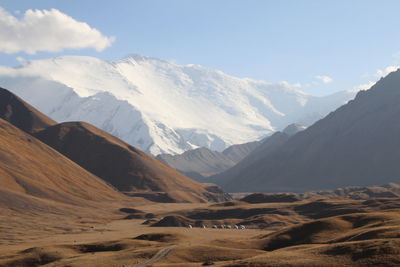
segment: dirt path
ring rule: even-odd
[[[144,262],[137,265],[135,266],[138,267],[146,267],[150,266],[156,262],[162,259],[166,256],[167,256],[170,251],[178,245],[173,245],[162,249],[155,254],[152,258]]]

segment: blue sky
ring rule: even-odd
[[[396,66],[400,64],[400,22],[398,13],[400,9],[400,1],[337,0],[327,1],[321,0],[307,1],[229,0],[189,0],[101,1],[90,1],[0,0],[0,6],[19,19],[27,9],[49,9],[54,8],[78,21],[83,22],[98,30],[106,37],[115,37],[115,42],[100,52],[90,47],[81,49],[65,49],[60,52],[38,52],[34,55],[23,52],[9,53],[0,52],[0,65],[18,66],[17,57],[28,59],[45,58],[61,55],[85,55],[94,56],[108,60],[117,60],[131,53],[136,53],[175,61],[182,64],[193,63],[219,69],[234,76],[254,78],[273,82],[284,81],[294,84],[301,84],[301,90],[316,95],[325,95],[336,91],[350,89],[377,79],[377,70],[382,70],[389,66]]]

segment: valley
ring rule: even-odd
[[[400,262],[400,68],[399,1],[356,1],[282,0],[278,1],[210,0],[185,1],[167,0],[133,1],[38,1],[20,0],[0,2],[0,267],[197,267],[201,266],[236,267],[399,267]]]
[[[0,266],[247,266],[371,266],[377,264],[396,266],[400,261],[399,239],[400,223],[400,186],[395,175],[387,184],[377,186],[378,179],[352,186],[336,188],[312,185],[318,190],[308,191],[289,187],[279,192],[272,186],[267,193],[254,193],[247,191],[230,190],[242,176],[240,183],[248,183],[240,188],[246,190],[256,179],[246,181],[246,171],[268,166],[271,157],[275,161],[287,152],[287,145],[310,135],[344,110],[370,105],[367,100],[378,93],[381,105],[386,105],[380,116],[393,119],[395,113],[389,112],[397,93],[392,86],[399,73],[389,74],[388,83],[380,82],[367,93],[359,93],[356,99],[308,128],[295,123],[261,141],[232,146],[221,153],[204,148],[188,151],[181,155],[165,155],[155,158],[102,130],[85,122],[68,122],[58,123],[6,89],[0,88],[0,186]],[[182,168],[201,176],[200,182],[189,179]],[[397,127],[387,129],[387,141],[394,139]],[[252,192],[266,191],[260,181]],[[386,162],[392,162],[396,154],[387,153]],[[204,175],[213,170],[217,172],[214,176]],[[234,162],[222,167],[219,162],[229,162]],[[370,115],[366,113],[362,120],[367,120]],[[327,132],[332,131],[328,122]],[[306,147],[302,153],[309,154]],[[283,171],[297,168],[292,166]]]
[[[23,223],[23,217],[10,213],[14,220],[13,225],[5,216],[0,217],[0,227],[7,228],[9,233],[16,233],[1,240],[0,247],[2,254],[0,261],[0,266],[90,266],[151,266],[146,264],[151,262],[153,266],[200,266],[207,263],[217,266],[282,266],[287,264],[315,266],[330,262],[333,266],[339,262],[344,265],[365,266],[384,262],[386,266],[395,266],[399,261],[398,241],[400,226],[400,198],[368,200],[352,200],[344,199],[313,199],[287,203],[267,203],[251,204],[240,201],[234,201],[217,204],[200,203],[165,204],[143,203],[130,209],[116,209],[117,206],[110,206],[95,214],[85,209],[78,209],[70,215],[40,214],[31,218],[29,223]],[[158,220],[170,216],[192,218],[193,228],[184,223],[179,226],[173,224],[157,227],[146,224],[145,214],[151,214]],[[230,225],[235,223],[246,223],[246,229],[214,229],[211,225]],[[143,214],[142,219],[136,218],[126,219],[128,212],[138,215]],[[194,222],[195,218],[202,218],[201,224]],[[32,231],[32,225],[36,225],[36,231]],[[24,238],[20,236],[24,231]]]

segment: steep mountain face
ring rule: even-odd
[[[0,87],[0,117],[14,125],[20,129],[28,133],[32,133],[36,131],[40,130],[57,123],[51,119],[43,114],[27,103],[9,91],[5,89]]]
[[[29,203],[46,201],[85,206],[91,201],[120,201],[127,198],[97,177],[85,170],[45,144],[0,118],[0,206],[8,208],[24,208],[29,209]]]
[[[1,86],[9,88],[49,116],[58,121],[87,121],[132,145],[155,155],[162,153],[177,154],[199,147],[205,147],[219,152],[231,145],[257,140],[293,122],[297,122],[308,125],[355,96],[353,92],[343,92],[327,97],[313,97],[286,83],[271,83],[233,77],[218,71],[195,65],[181,65],[153,58],[133,55],[116,62],[107,62],[96,58],[72,56],[60,57],[44,60],[36,60],[17,68],[0,67]]]
[[[242,144],[238,144],[230,146],[221,153],[224,155],[236,163],[240,161],[253,151],[256,147],[258,147],[262,141],[263,140],[259,141],[250,142]]]
[[[238,170],[231,169],[224,173],[219,181],[229,191],[303,191],[327,189],[353,185],[364,186],[400,181],[400,166],[398,162],[400,155],[400,126],[398,122],[400,115],[400,71],[396,71],[383,78],[368,90],[359,92],[354,100],[341,107],[305,130],[295,135],[274,149],[261,153],[259,158]]]
[[[55,149],[92,173],[103,179],[121,191],[129,195],[144,197],[152,200],[164,202],[198,202],[226,200],[230,198],[210,185],[204,185],[191,180],[170,167],[149,156],[145,153],[135,148],[115,137],[89,124],[81,122],[68,122],[55,125],[47,128],[35,134],[36,137]]]
[[[260,141],[254,149],[245,157],[235,165],[224,171],[209,178],[214,182],[225,186],[229,182],[232,177],[243,175],[249,167],[250,169],[253,164],[256,164],[268,154],[272,153],[283,144],[288,141],[290,137],[303,130],[307,128],[299,124],[290,124],[284,129],[275,133],[271,136],[264,139]]]
[[[221,152],[215,151],[205,148],[199,148],[187,151],[182,154],[178,155],[162,154],[157,156],[158,159],[181,172],[195,180],[202,181],[206,181],[204,178],[221,172],[233,166],[245,157],[255,148],[256,148],[259,142],[257,141],[248,143],[235,145],[229,147]]]

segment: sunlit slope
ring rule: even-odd
[[[210,200],[224,200],[225,198],[221,192],[211,192],[207,190],[208,186],[196,182],[190,179],[168,166],[153,158],[140,150],[105,132],[89,124],[81,122],[68,122],[49,127],[35,135],[41,140],[60,152],[94,174],[111,184],[119,190],[131,194],[141,193],[146,194],[159,193],[164,195],[166,202],[202,202]]]

